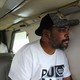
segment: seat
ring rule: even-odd
[[[9,71],[11,64],[13,56],[13,54],[7,53],[0,53],[0,80],[11,80],[8,76]]]

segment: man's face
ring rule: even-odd
[[[56,49],[58,48],[61,49],[66,49],[68,47],[69,41],[69,27],[60,27],[62,28],[56,27],[54,27],[50,29],[49,34],[50,32],[48,39],[49,37],[49,43],[51,46],[52,47]]]

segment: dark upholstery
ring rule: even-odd
[[[11,80],[8,76],[9,71],[12,60],[13,56],[13,54],[7,53],[0,53],[0,80]]]

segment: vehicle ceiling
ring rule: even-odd
[[[64,15],[66,15],[71,14],[71,13],[80,11],[79,2],[79,0],[0,0],[0,30],[8,29],[12,29],[12,25],[13,26],[20,23],[24,24],[28,25],[27,26],[32,24],[38,21],[39,21],[42,16],[43,15],[49,12],[59,12],[63,14]]]

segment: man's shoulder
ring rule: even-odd
[[[39,46],[40,42],[40,40],[36,40],[36,41],[30,43],[26,45],[26,47],[33,48],[35,48]]]
[[[17,52],[19,53],[23,52],[21,53],[30,52],[33,50],[35,50],[36,47],[37,49],[39,42],[39,40],[36,40],[36,41],[26,44]]]

